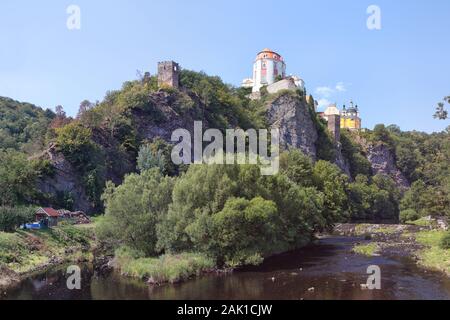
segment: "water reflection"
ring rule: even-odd
[[[210,275],[180,284],[155,287],[149,286],[141,281],[125,278],[116,273],[104,274],[97,274],[91,266],[84,266],[82,274],[82,290],[69,291],[66,287],[65,268],[61,268],[31,278],[25,281],[17,288],[9,291],[3,298],[10,299],[93,299],[98,300],[111,299],[132,300],[153,299],[184,299],[188,300],[219,299],[231,300],[236,299],[287,299],[291,300],[308,299],[364,299],[450,299],[450,280],[439,274],[424,271],[418,268],[413,261],[405,258],[367,257],[352,254],[351,249],[354,243],[360,239],[334,237],[321,240],[317,243],[304,249],[270,258],[262,266],[245,268],[230,275]],[[379,265],[382,271],[382,290],[365,290],[360,287],[367,281],[366,269],[370,265]]]

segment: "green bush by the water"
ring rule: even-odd
[[[212,259],[200,254],[188,253],[184,253],[173,255],[168,254],[157,258],[145,258],[143,253],[127,247],[120,247],[116,252],[115,257],[117,266],[123,274],[133,277],[143,279],[149,279],[157,283],[161,283],[168,282],[173,283],[184,280],[210,270],[214,268],[215,263]]]

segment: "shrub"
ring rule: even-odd
[[[159,258],[145,258],[142,252],[126,247],[120,247],[116,252],[115,257],[117,266],[123,274],[133,277],[144,279],[149,279],[156,283],[161,283],[168,282],[173,283],[190,278],[191,276],[198,275],[215,267],[214,261],[205,255],[193,253],[186,253],[174,255],[164,255]]]
[[[0,209],[0,231],[8,232],[12,232],[22,224],[30,222],[34,219],[34,215],[35,209],[31,207],[10,207],[2,206]]]
[[[403,223],[419,220],[420,216],[414,209],[408,209],[406,210],[402,210],[400,213],[400,221]]]
[[[93,143],[91,140],[92,133],[91,129],[86,128],[78,123],[74,122],[56,130],[57,134],[57,140],[58,148],[71,163],[78,167],[82,167],[88,162],[93,151]]]

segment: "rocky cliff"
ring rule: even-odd
[[[409,183],[405,177],[401,172],[396,166],[395,158],[394,155],[385,144],[369,144],[367,147],[367,157],[371,164],[372,170],[374,174],[384,174],[390,176],[396,183],[399,188],[405,189],[409,187]]]
[[[92,208],[92,204],[88,199],[83,185],[80,179],[80,175],[66,159],[63,155],[56,150],[56,147],[53,143],[49,148],[42,153],[40,157],[44,159],[49,160],[53,167],[54,171],[52,175],[44,177],[38,181],[38,188],[42,193],[50,195],[55,198],[61,195],[70,194],[74,202],[74,209],[86,212],[90,212]]]
[[[286,93],[276,95],[278,96],[268,104],[267,115],[267,121],[270,127],[280,129],[280,147],[285,150],[294,149],[298,149],[315,160],[317,155],[316,148],[316,144],[318,137],[317,130],[311,117],[311,113],[306,103],[299,96],[292,92],[284,92]]]
[[[180,113],[180,103],[184,102],[180,97],[185,94],[178,92],[169,93],[164,91],[158,91],[149,96],[146,109],[131,109],[128,115],[134,131],[140,143],[151,142],[158,138],[169,142],[173,131],[180,128],[186,129],[193,134],[194,121],[202,120],[204,128],[209,128],[208,120],[202,116],[198,101],[194,102],[195,106]],[[52,199],[56,199],[69,193],[74,202],[74,210],[80,210],[91,214],[95,206],[88,197],[81,173],[77,171],[58,149],[57,144],[53,143],[37,157],[45,160],[49,160],[54,169],[52,175],[43,177],[38,182],[38,189]],[[94,128],[92,139],[98,146],[104,162],[104,177],[106,181],[113,181],[116,185],[121,184],[125,175],[136,171],[136,154],[132,152],[125,152],[119,141],[113,137],[107,129]],[[191,99],[187,96],[182,97],[186,99]]]
[[[350,179],[351,177],[350,166],[348,160],[344,157],[342,153],[341,146],[339,145],[340,146],[336,146],[336,152],[335,163]]]

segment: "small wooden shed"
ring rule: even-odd
[[[40,208],[36,211],[35,215],[36,221],[39,222],[46,220],[48,221],[48,227],[58,226],[59,213],[55,209],[51,208]]]

